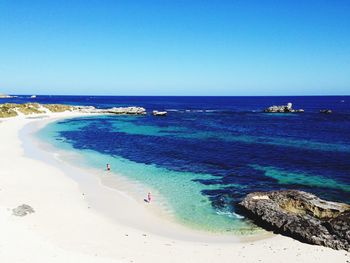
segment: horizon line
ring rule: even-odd
[[[325,95],[309,95],[311,94],[305,95],[99,95],[89,94],[85,95],[81,94],[4,94],[2,95],[17,96],[33,96],[31,95],[40,96],[82,96],[103,97],[333,97],[346,96],[350,96],[350,94]]]

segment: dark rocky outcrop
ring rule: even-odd
[[[328,109],[327,109],[320,110],[320,113],[327,114],[331,114],[332,112],[332,110]]]
[[[259,225],[270,230],[286,235],[307,243],[326,246],[336,249],[342,249],[350,251],[350,205],[346,204],[323,200],[312,194],[296,190],[286,190],[284,191],[258,192],[249,194],[239,203],[243,213],[253,220]]]

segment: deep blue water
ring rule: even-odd
[[[148,183],[169,195],[171,200],[178,200],[172,205],[179,210],[191,202],[181,202],[182,195],[188,199],[185,191],[198,191],[198,197],[215,211],[235,212],[237,202],[249,192],[285,189],[299,189],[314,193],[324,198],[336,201],[350,202],[350,97],[344,96],[320,97],[104,97],[40,96],[34,100],[43,103],[66,103],[76,105],[91,105],[101,108],[116,106],[144,106],[150,113],[153,109],[170,111],[167,117],[139,116],[104,116],[79,118],[60,121],[49,129],[57,131],[52,137],[58,142],[64,141],[76,149],[91,150],[104,156],[126,160],[139,165],[137,169],[150,166],[161,169],[148,172],[157,175],[151,180],[141,173],[136,179]],[[263,109],[271,105],[279,105],[293,102],[293,108],[304,108],[305,114],[270,114],[262,113]],[[204,209],[197,218],[192,218],[186,214],[182,216],[185,221],[197,221]],[[328,115],[319,113],[319,109],[332,109],[334,113]],[[186,188],[186,184],[195,184],[194,188]],[[17,98],[21,102],[32,99],[24,98]],[[127,174],[131,167],[120,171]],[[172,181],[176,176],[182,179]],[[169,189],[175,192],[173,197]],[[180,202],[182,207],[176,207]],[[210,221],[216,220],[214,216]]]

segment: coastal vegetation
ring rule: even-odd
[[[12,104],[7,103],[5,104],[1,104],[0,107],[0,118],[13,117],[18,115],[13,106],[12,105]]]
[[[4,104],[0,104],[0,118],[14,117],[19,115],[22,114],[26,115],[35,114],[43,114],[49,112],[57,112],[72,111],[74,107],[70,106],[61,104],[50,104],[28,103],[21,104],[11,103],[6,103]]]
[[[74,110],[74,107],[69,105],[57,104],[47,104],[43,105],[43,106],[52,112],[59,112],[70,111]]]

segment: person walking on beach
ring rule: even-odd
[[[149,192],[148,191],[147,198],[148,203],[150,203],[152,199],[151,193]]]
[[[110,164],[107,164],[106,167],[107,171],[110,171],[111,169]]]

